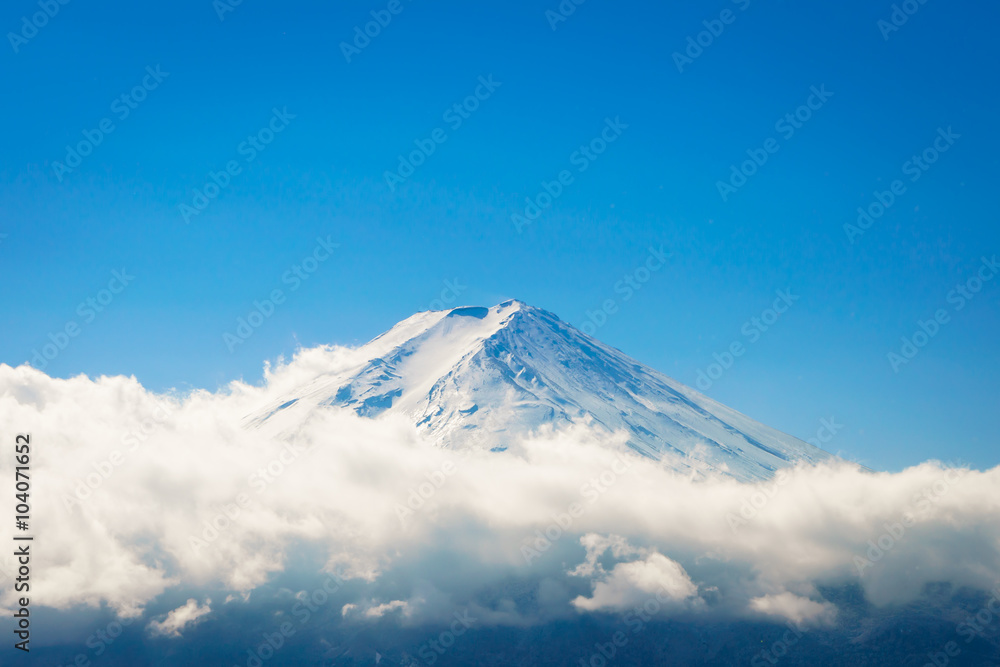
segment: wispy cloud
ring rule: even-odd
[[[203,605],[199,605],[196,599],[192,598],[187,600],[186,604],[169,612],[162,621],[151,621],[147,627],[151,635],[175,638],[181,638],[183,630],[187,627],[195,624],[202,618],[211,612],[210,599]]]

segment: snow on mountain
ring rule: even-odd
[[[777,469],[802,461],[814,463],[831,458],[827,452],[755,421],[642,364],[570,326],[545,311],[512,299],[493,307],[468,307],[416,313],[361,348],[366,362],[349,369],[321,375],[245,421],[249,428],[287,428],[303,421],[311,411],[330,408],[349,409],[368,419],[389,413],[406,415],[429,439],[444,447],[502,450],[514,439],[546,425],[559,426],[589,420],[592,426],[627,434],[629,447],[682,472],[714,470],[748,481],[770,478]]]

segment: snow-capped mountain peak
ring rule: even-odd
[[[593,427],[626,434],[630,448],[680,470],[715,470],[744,480],[767,479],[774,471],[799,461],[817,462],[831,457],[827,452],[757,422],[649,368],[563,322],[549,312],[512,299],[491,308],[470,306],[441,311],[424,311],[407,318],[360,349],[364,362],[356,367],[323,375],[248,420],[250,428],[274,422],[293,423],[316,409],[349,409],[366,418],[377,418],[389,412],[406,416],[431,440],[444,447],[504,450],[511,441],[545,425],[562,426],[587,420]]]

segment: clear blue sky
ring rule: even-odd
[[[133,374],[151,389],[215,387],[235,378],[259,381],[263,360],[321,343],[362,343],[439,297],[448,280],[465,286],[457,302],[489,305],[515,296],[579,326],[608,298],[618,307],[596,336],[689,385],[735,341],[746,350],[705,393],[768,424],[803,438],[814,437],[825,417],[845,426],[827,446],[879,468],[896,469],[933,457],[996,466],[1000,441],[1000,278],[989,281],[960,311],[950,290],[977,274],[981,257],[1000,253],[996,203],[998,166],[996,5],[930,0],[891,33],[877,24],[892,17],[892,2],[802,3],[754,0],[661,4],[589,0],[551,28],[558,2],[410,2],[341,3],[245,1],[222,16],[210,0],[172,3],[68,2],[37,31],[24,27],[39,4],[15,0],[0,11],[5,44],[0,49],[3,133],[0,167],[1,362],[22,364],[71,321],[80,331],[45,367],[53,376]],[[286,300],[231,353],[222,337],[277,287]],[[843,228],[898,178],[907,189],[852,245]],[[894,370],[886,357],[941,308],[948,320],[910,362]],[[647,247],[661,245],[673,255],[628,301],[615,284],[647,261]],[[180,207],[231,161],[239,170],[204,210],[185,221]],[[758,340],[740,331],[787,287],[799,298]],[[511,218],[567,169],[562,195],[519,233]],[[384,174],[437,130],[442,142],[404,182],[388,185]],[[718,185],[749,152],[768,160],[724,201]],[[947,150],[914,182],[904,164],[949,129],[960,138],[937,142]],[[297,286],[289,270],[315,251],[318,236],[341,245]],[[351,42],[375,11],[392,20],[347,62],[341,42]],[[104,121],[112,130],[69,172],[67,150]],[[97,298],[121,268],[135,277],[100,313],[78,303]],[[676,58],[706,26],[722,31],[678,71]],[[576,151],[602,135],[615,139],[593,160]],[[272,124],[278,131],[261,151],[244,141]],[[806,122],[775,124],[811,100]],[[444,113],[478,91],[474,112]],[[810,98],[813,86],[833,95]]]

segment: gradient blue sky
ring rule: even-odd
[[[958,313],[947,294],[1000,249],[996,210],[998,162],[996,5],[930,0],[885,40],[876,23],[892,14],[892,2],[803,3],[723,0],[666,5],[588,0],[553,31],[545,14],[559,2],[402,2],[403,10],[348,64],[338,46],[388,3],[265,2],[246,0],[220,20],[210,0],[174,3],[70,2],[20,48],[0,47],[4,126],[0,166],[0,273],[3,284],[0,362],[23,364],[71,319],[82,331],[45,369],[55,376],[133,374],[151,389],[216,387],[235,378],[259,381],[264,360],[320,343],[363,343],[438,298],[448,279],[467,285],[458,302],[489,305],[515,296],[579,326],[607,298],[621,307],[595,335],[646,363],[690,385],[734,341],[748,342],[740,327],[769,306],[777,289],[788,288],[801,299],[705,393],[802,439],[814,437],[824,417],[844,426],[827,447],[878,468],[897,469],[932,457],[990,467],[999,463],[1000,280],[991,281]],[[901,173],[902,165],[949,126],[962,137],[852,246],[842,229]],[[522,235],[509,217],[566,168],[573,152],[599,134],[608,116],[629,126]],[[237,146],[268,123],[275,106],[297,117],[188,225],[178,207],[230,160],[243,160]],[[885,356],[940,307],[952,317],[911,362],[894,373]],[[382,175],[439,126],[449,137],[403,186],[391,192]],[[230,353],[221,337],[277,286],[288,298],[246,342]],[[781,148],[725,203],[715,184],[771,136]],[[673,256],[627,303],[614,284],[645,261],[648,246],[663,244]],[[726,8],[736,19],[680,74],[671,57]],[[60,183],[53,166],[105,117],[116,129]],[[97,293],[122,266],[136,278],[92,323],[83,322],[76,305]],[[294,293],[280,278],[328,235],[341,247]],[[441,115],[476,89],[478,77],[491,75],[502,85],[455,131]],[[774,126],[822,84],[834,95],[787,141]],[[170,75],[121,121],[110,106],[157,65]],[[16,0],[0,11],[3,33],[22,30],[22,17],[38,11],[37,3]]]

